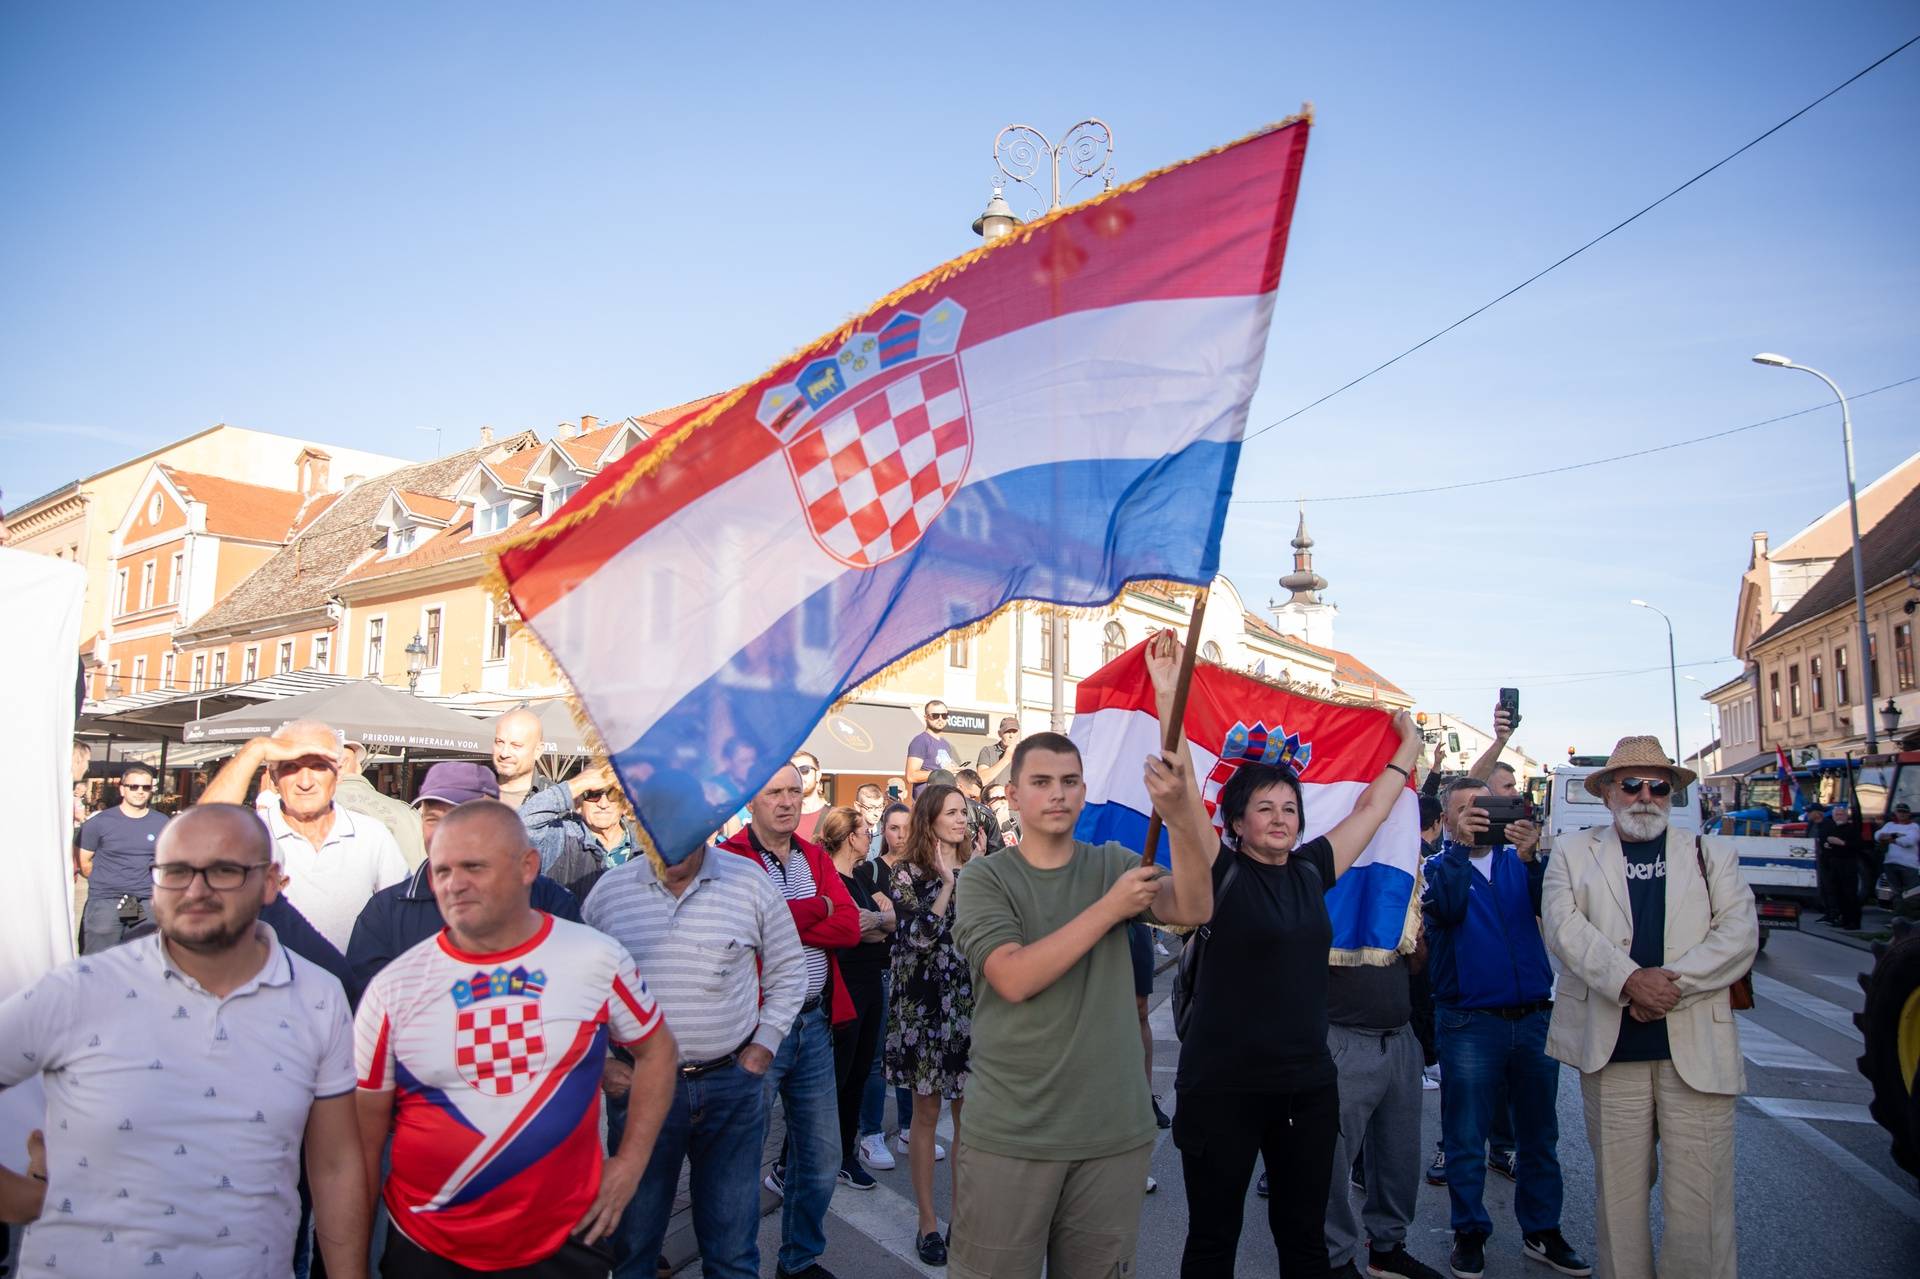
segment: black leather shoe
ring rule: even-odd
[[[1449,1261],[1451,1272],[1458,1279],[1480,1279],[1485,1270],[1484,1251],[1486,1235],[1478,1232],[1461,1232],[1456,1235]]]
[[[941,1233],[936,1231],[928,1233],[921,1238],[917,1246],[917,1253],[923,1263],[932,1266],[945,1266],[949,1257],[947,1245]]]
[[[789,1271],[776,1264],[776,1279],[838,1279],[832,1272],[818,1263],[814,1263],[799,1271]]]

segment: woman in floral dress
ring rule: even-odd
[[[898,923],[893,942],[885,1063],[888,1081],[913,1091],[908,1163],[918,1208],[918,1254],[928,1265],[945,1265],[947,1250],[934,1213],[932,1195],[935,1133],[942,1099],[947,1099],[956,1139],[959,1135],[963,1089],[968,1071],[973,1000],[970,969],[953,942],[955,876],[969,855],[966,798],[956,787],[929,784],[915,801],[906,848],[892,874],[891,887]]]

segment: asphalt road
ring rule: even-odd
[[[1862,1045],[1849,1017],[1862,1003],[1854,976],[1872,965],[1868,953],[1808,934],[1777,934],[1756,967],[1757,1008],[1739,1015],[1749,1087],[1736,1112],[1736,1148],[1740,1274],[1748,1279],[1845,1273],[1854,1279],[1911,1277],[1920,1249],[1920,1189],[1889,1159],[1887,1137],[1865,1112],[1870,1093],[1854,1066]],[[839,1188],[828,1224],[829,1249],[822,1261],[844,1279],[882,1279],[938,1272],[912,1258],[915,1220],[904,1157],[896,1171],[878,1174],[879,1188],[863,1192]],[[1143,1279],[1177,1276],[1187,1214],[1178,1153],[1163,1132],[1151,1166],[1160,1189],[1145,1200],[1136,1272]],[[1583,1251],[1592,1243],[1592,1160],[1585,1141],[1577,1075],[1566,1069],[1559,1094],[1561,1160],[1566,1182],[1564,1232]],[[1497,1232],[1489,1245],[1487,1276],[1539,1276],[1547,1272],[1521,1257],[1509,1181],[1490,1176],[1487,1195]],[[1450,1241],[1446,1190],[1423,1185],[1408,1245],[1417,1256],[1444,1271]],[[1274,1276],[1278,1268],[1262,1202],[1250,1194],[1239,1259],[1242,1276]],[[1165,1001],[1173,974],[1162,972],[1155,997],[1156,1077],[1167,1108],[1174,1106],[1171,1084],[1178,1051]],[[772,1275],[780,1221],[777,1210],[762,1221],[762,1273]],[[1425,1092],[1423,1156],[1438,1138],[1439,1094]],[[937,1168],[936,1201],[943,1224],[950,1204],[950,1184],[944,1163]],[[697,1261],[680,1274],[699,1275]]]

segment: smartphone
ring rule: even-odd
[[[1504,687],[1498,690],[1498,705],[1508,712],[1509,731],[1517,729],[1521,721],[1519,705],[1519,689]]]
[[[1489,818],[1488,830],[1476,833],[1473,842],[1475,847],[1499,847],[1510,842],[1507,837],[1507,826],[1510,822],[1534,820],[1531,802],[1524,796],[1496,796],[1483,792],[1475,795],[1471,806],[1486,812]]]

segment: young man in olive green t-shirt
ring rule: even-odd
[[[1164,876],[1118,843],[1093,846],[1072,837],[1087,795],[1079,751],[1068,738],[1048,732],[1025,739],[1015,751],[1007,793],[1021,821],[1022,843],[964,867],[956,892],[955,941],[972,968],[975,995],[965,1127],[956,1133],[956,1192],[948,1270],[953,1279],[1037,1279],[1044,1263],[1053,1279],[1105,1276],[1132,1260],[1155,1128],[1147,1080],[1140,1068],[1140,1041],[1126,923],[1150,910],[1161,923],[1204,924],[1212,910],[1210,856],[1216,842],[1185,748],[1146,761],[1147,788],[1170,834],[1172,874]],[[1168,633],[1150,643],[1147,657],[1164,718],[1181,651]]]

